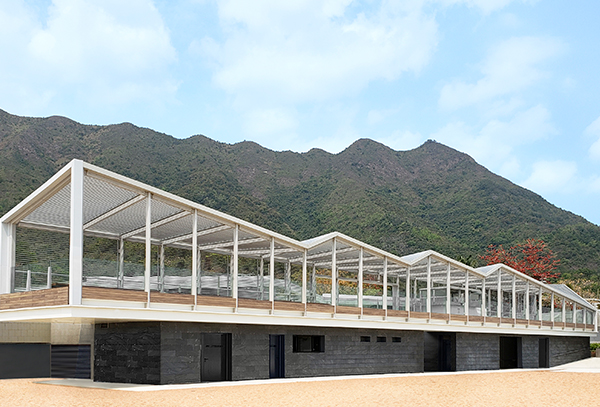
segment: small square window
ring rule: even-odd
[[[360,342],[371,342],[371,337],[369,336],[360,336]]]
[[[377,342],[386,342],[387,340],[388,339],[384,336],[378,336],[377,338]]]
[[[319,353],[324,352],[324,343],[325,343],[323,335],[293,335],[293,353]]]
[[[400,343],[401,341],[401,337],[392,337],[392,342],[395,343]]]

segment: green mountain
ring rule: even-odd
[[[544,239],[561,260],[560,270],[566,278],[584,277],[597,280],[600,263],[600,228],[581,217],[553,206],[538,195],[492,173],[468,156],[432,140],[411,151],[396,151],[372,140],[360,139],[339,154],[331,154],[317,148],[305,153],[275,152],[248,141],[231,145],[217,142],[201,135],[182,140],[128,123],[106,126],[82,125],[64,117],[32,118],[14,116],[0,110],[0,214],[4,214],[73,158],[84,160],[298,239],[305,239],[336,230],[400,255],[432,248],[451,257],[478,257],[489,244],[511,245],[532,238]]]

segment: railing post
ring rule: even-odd
[[[31,270],[27,270],[26,279],[26,284],[25,291],[31,291]]]
[[[49,290],[52,286],[52,268],[50,265],[47,270],[47,287]]]

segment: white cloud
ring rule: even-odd
[[[558,54],[564,49],[564,44],[558,39],[538,37],[514,37],[501,43],[492,50],[483,63],[481,69],[483,77],[475,83],[469,83],[458,81],[445,85],[440,93],[439,103],[442,108],[451,110],[491,100],[497,97],[512,94],[520,91],[549,76],[550,74],[537,66],[549,58]]]
[[[532,173],[528,179],[522,183],[522,186],[539,193],[566,192],[572,189],[577,171],[577,166],[575,162],[559,160],[553,161],[539,161],[533,164],[533,169]]]
[[[170,42],[169,34],[160,15],[150,0],[132,0],[127,2],[91,0],[80,1],[54,0],[48,9],[47,20],[43,20],[23,3],[17,3],[18,7],[0,6],[0,30],[2,38],[9,38],[18,44],[18,49],[7,41],[0,41],[0,53],[5,61],[16,61],[15,66],[0,63],[0,76],[12,79],[9,87],[4,79],[0,87],[9,92],[0,97],[0,102],[27,105],[32,103],[25,99],[38,94],[45,103],[51,103],[56,94],[68,95],[81,101],[95,104],[128,102],[134,100],[161,100],[172,96],[177,86],[168,76],[168,65],[176,61],[176,53]],[[39,103],[40,98],[34,98],[35,103]],[[10,20],[9,26],[3,23]]]
[[[515,0],[438,0],[439,3],[447,5],[456,4],[463,4],[469,7],[479,8],[483,14],[489,14],[493,12],[501,9],[505,7]],[[521,2],[530,3],[536,2],[532,0],[529,1],[525,0]]]
[[[214,75],[214,84],[248,103],[296,103],[322,101],[354,94],[375,80],[394,80],[403,72],[417,72],[426,65],[437,43],[437,26],[433,18],[424,14],[418,6],[396,6],[392,3],[384,2],[373,13],[353,15],[348,8],[349,1],[341,0],[337,1],[303,0],[287,2],[224,0],[219,3],[220,23],[227,35],[223,41],[208,38],[200,42],[206,46],[205,52],[219,66]]]
[[[246,113],[244,123],[246,132],[258,138],[270,137],[276,134],[287,133],[293,133],[296,129],[298,125],[298,121],[296,117],[296,112],[289,109],[275,108],[273,109],[260,109],[252,110]]]
[[[469,126],[462,122],[451,122],[430,137],[467,153],[487,167],[499,172],[505,176],[514,176],[519,167],[519,163],[514,156],[514,149],[520,146],[529,144],[556,133],[548,110],[542,106],[538,105],[527,110],[514,114],[510,120],[504,121],[496,119],[491,120],[481,127]]]
[[[589,150],[590,157],[593,159],[600,160],[600,116],[595,121],[590,124],[584,131],[584,135],[597,138],[597,139],[591,146]]]
[[[424,139],[422,135],[418,133],[414,133],[409,131],[405,131],[395,130],[390,136],[386,137],[376,137],[376,141],[377,140],[395,150],[403,151],[413,149],[417,147],[423,143]]]

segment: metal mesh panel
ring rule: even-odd
[[[114,185],[93,177],[85,176],[84,179],[84,224],[130,200],[139,195],[127,189],[120,188]]]
[[[164,240],[175,237],[180,236],[188,235],[192,233],[193,229],[193,217],[190,213],[190,215],[173,221],[161,226],[152,229],[152,239]]]
[[[24,221],[48,225],[52,225],[66,227],[70,227],[70,184],[69,183],[25,218]]]
[[[70,234],[16,227],[16,253],[14,275],[14,291],[36,290],[68,284],[69,278],[69,244]]]

